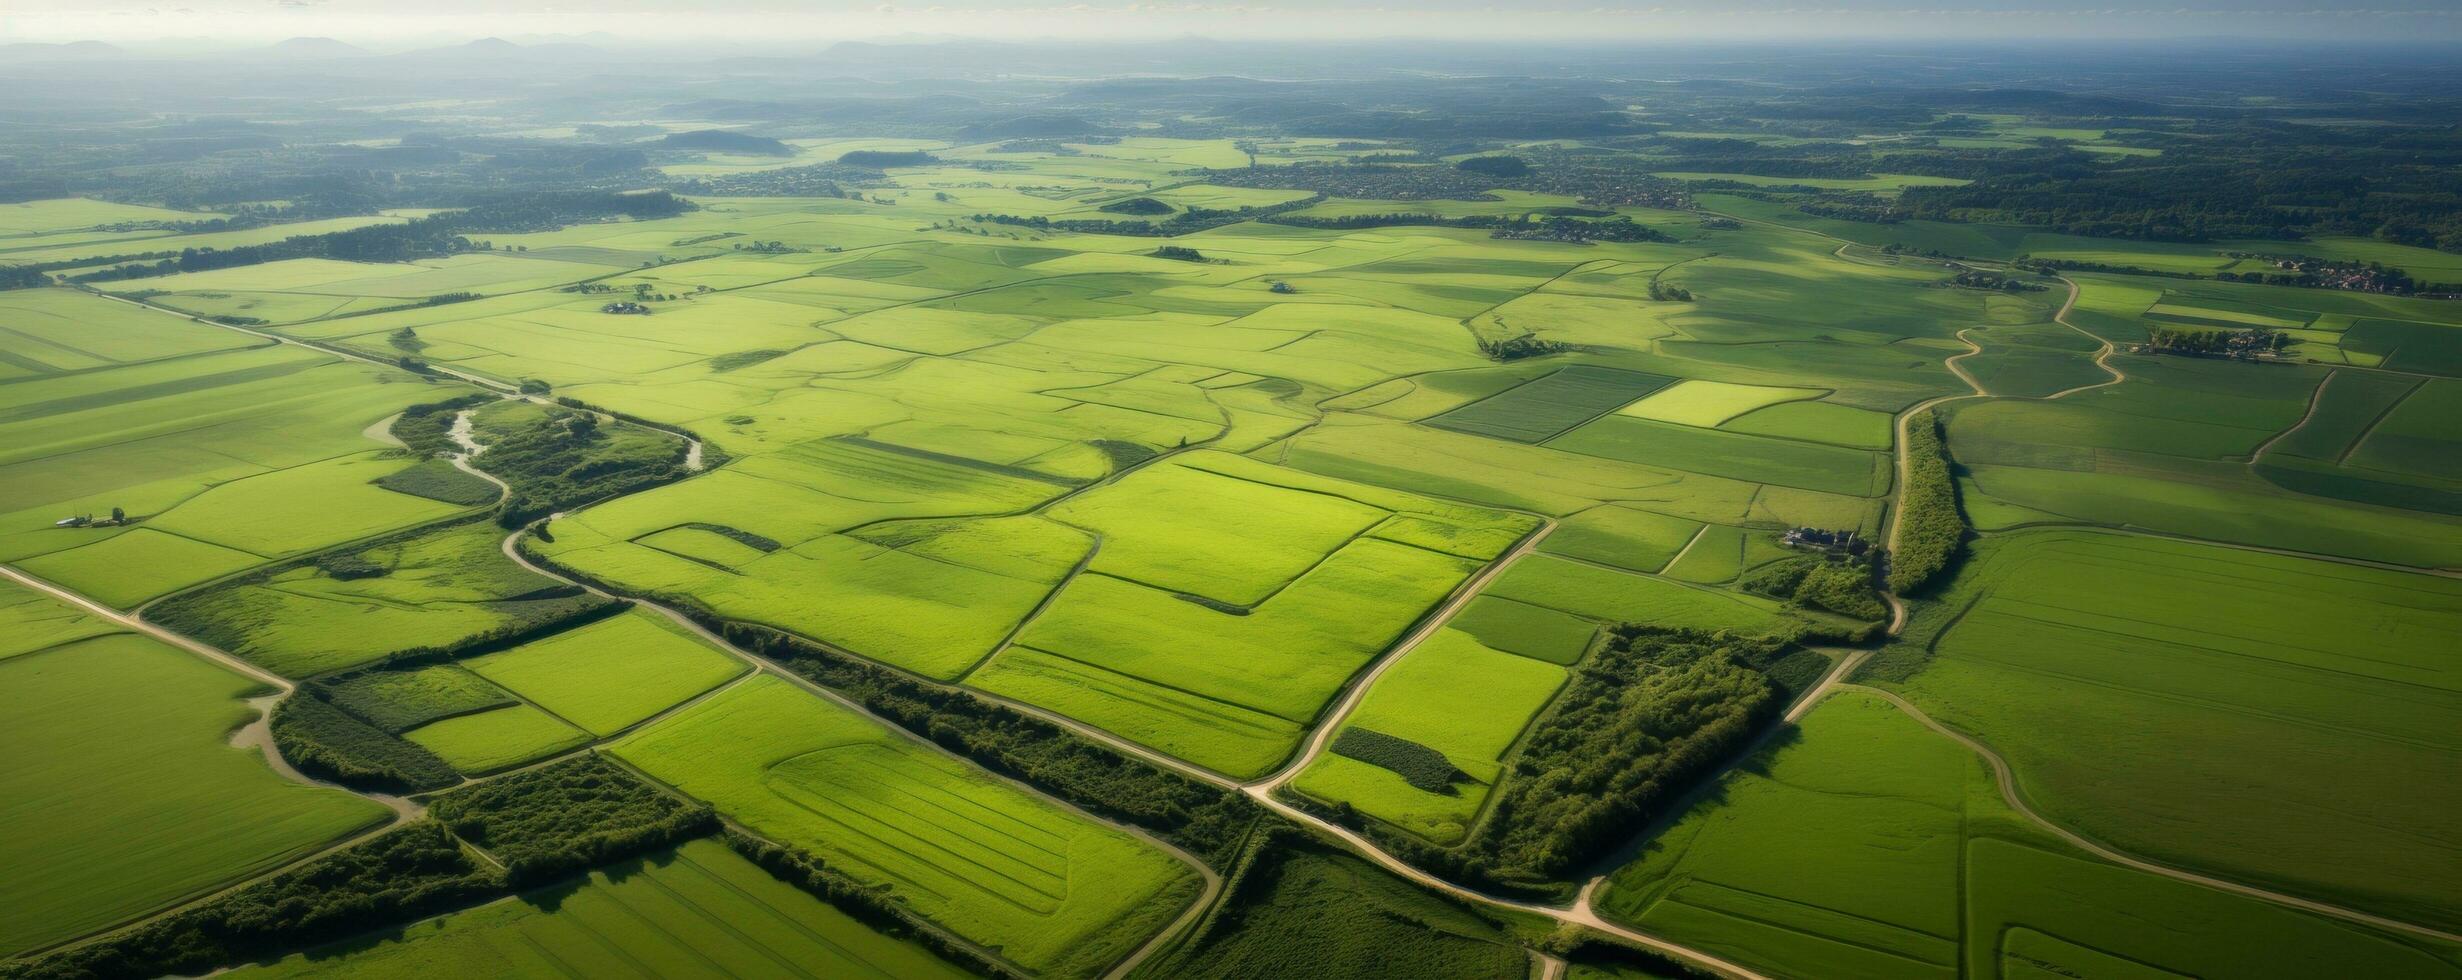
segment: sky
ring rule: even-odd
[[[1691,38],[1861,39],[2242,37],[2293,40],[2462,40],[2462,0],[2142,0],[1530,0],[1508,4],[1485,0],[1257,0],[1253,2],[1055,2],[1051,0],[872,0],[603,0],[586,4],[531,0],[0,0],[0,41],[98,40],[127,44],[178,38],[237,43],[322,35],[382,50],[487,37],[605,34],[632,40],[725,40],[761,44],[951,36],[1003,39],[1121,39],[1198,36],[1235,40],[1326,40],[1392,37],[1666,42]]]

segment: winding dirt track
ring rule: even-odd
[[[1376,679],[1438,631],[1504,571],[1530,553],[1559,525],[1552,519],[1542,517],[1542,523],[1507,552],[1458,586],[1447,602],[1423,618],[1420,625],[1380,657],[1364,672],[1354,679],[1341,700],[1322,714],[1320,723],[1297,755],[1271,774],[1239,787],[1252,795],[1275,790],[1293,778],[1323,752],[1338,724],[1363,700]]]
[[[1997,752],[1975,738],[1939,722],[1897,694],[1881,689],[1846,683],[1837,689],[1880,697],[1936,733],[1957,742],[1980,755],[1992,770],[2005,803],[2027,820],[2068,843],[2108,861],[2144,872],[2387,930],[2404,932],[2462,945],[2462,935],[2188,871],[2134,857],[2112,849],[2055,824],[2028,805],[2018,786],[2009,763]]]

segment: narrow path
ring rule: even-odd
[[[1705,521],[1690,539],[1653,574],[1663,575],[1676,566],[1702,540],[1713,525]],[[1582,563],[1600,567],[1608,567],[1596,562],[1585,561]]]
[[[2058,278],[2069,287],[2069,296],[2053,317],[2053,321],[2097,342],[2100,346],[2093,358],[2094,365],[2111,375],[2106,381],[2071,388],[2045,396],[2045,400],[2057,399],[2081,392],[2118,384],[2126,380],[2126,374],[2107,363],[2116,348],[2111,341],[2077,326],[2068,319],[2079,296],[2080,288],[2075,281],[2064,276]]]
[[[229,745],[260,754],[270,769],[282,778],[305,785],[347,793],[382,805],[392,813],[387,820],[244,879],[230,882],[93,931],[14,954],[15,958],[27,958],[89,941],[141,923],[202,905],[314,860],[351,848],[424,816],[426,806],[406,797],[361,791],[305,775],[280,754],[269,729],[273,706],[296,690],[297,684],[222,650],[105,605],[73,591],[1,564],[0,576],[136,633],[181,649],[276,690],[272,693],[245,699],[244,703],[257,713],[255,719],[231,733]]]
[[[1844,678],[1877,652],[1874,648],[1848,650],[1833,662],[1831,669],[1825,673],[1820,681],[1796,700],[1782,718],[1783,725],[1795,725],[1843,682]]]
[[[1764,975],[1714,955],[1665,940],[1600,918],[1579,902],[1569,907],[1549,906],[1496,896],[1462,886],[1429,873],[1392,856],[1356,832],[1306,814],[1253,785],[1244,789],[1251,797],[1277,814],[1333,837],[1384,869],[1422,886],[1469,901],[1541,916],[1585,927],[1693,963],[1735,980],[1770,980]]]
[[[2253,468],[2263,455],[2278,442],[2303,428],[2310,422],[2321,403],[2326,388],[2339,373],[2339,369],[2330,370],[2314,387],[2303,415],[2292,425],[2264,441],[2252,450],[2248,462]]]
[[[1218,872],[1195,855],[1136,826],[1097,815],[1021,781],[990,770],[874,712],[866,706],[738,646],[671,606],[645,598],[617,595],[534,562],[519,552],[518,541],[532,528],[564,516],[558,512],[505,536],[499,548],[508,558],[532,572],[606,598],[626,599],[665,618],[750,667],[750,671],[728,687],[766,673],[845,709],[929,751],[954,758],[972,771],[1143,841],[1189,865],[1200,875],[1203,885],[1199,897],[1182,915],[1106,974],[1106,979],[1122,976],[1156,952],[1182,928],[1193,923],[1218,894],[1223,882]],[[466,458],[457,456],[455,464],[466,466]]]
[[[2374,927],[2424,936],[2447,943],[2462,944],[2462,935],[2189,871],[2141,859],[2109,848],[2052,822],[2029,805],[2017,785],[2010,765],[2001,755],[1977,739],[1937,721],[1899,695],[1884,689],[1848,684],[1837,689],[1880,697],[1934,732],[1955,741],[1981,756],[1992,770],[2004,802],[2025,819],[2066,842],[2107,861],[2136,870]]]
[[[1559,525],[1551,518],[1541,518],[1542,524],[1475,576],[1465,580],[1445,603],[1422,619],[1422,623],[1352,681],[1341,700],[1321,714],[1318,725],[1300,752],[1276,771],[1242,786],[1243,792],[1270,792],[1285,784],[1322,753],[1340,722],[1363,700],[1378,677],[1437,632],[1505,570],[1529,554]]]

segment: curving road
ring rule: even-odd
[[[2462,935],[2189,871],[2141,859],[2110,848],[2054,823],[2031,807],[2021,793],[2009,763],[1993,749],[1973,737],[1941,723],[1892,691],[1846,683],[1837,689],[1880,697],[1936,733],[1955,741],[1981,756],[1992,770],[2004,802],[2025,819],[2066,842],[2110,862],[2140,871],[2383,929],[2424,936],[2448,943],[2462,944]]]

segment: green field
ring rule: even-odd
[[[383,807],[332,789],[295,783],[273,773],[257,750],[231,747],[229,734],[256,714],[239,700],[265,693],[263,686],[185,652],[130,633],[64,639],[85,630],[34,600],[10,606],[12,622],[49,623],[54,646],[0,660],[0,692],[5,692],[7,755],[0,763],[0,864],[10,868],[11,914],[0,917],[0,951],[10,954],[84,935],[303,856],[390,816]],[[12,647],[23,634],[9,627]]]
[[[517,631],[580,614],[601,604],[578,589],[525,570],[505,557],[499,548],[503,531],[484,521],[454,524],[389,540],[320,562],[295,564],[184,596],[148,610],[150,617],[287,675],[305,675],[355,667],[404,649],[453,649],[498,631]]]
[[[396,934],[323,948],[232,973],[236,977],[318,977],[417,978],[443,974],[463,976],[782,976],[812,978],[962,978],[970,975],[908,941],[886,936],[770,875],[716,842],[703,840],[661,854],[609,866],[582,879],[407,927]]]
[[[1932,653],[1920,670],[1891,685],[1946,723],[1974,734],[2009,757],[2030,800],[2055,821],[2124,850],[2421,921],[2456,922],[2440,898],[2456,886],[2452,865],[2438,858],[2459,844],[2445,815],[2457,805],[2453,754],[2441,741],[2462,722],[2462,701],[2440,671],[2449,639],[2462,625],[2462,586],[2450,579],[2106,532],[2044,531],[1988,539],[1942,600],[1910,630]]]
[[[216,329],[140,307],[63,289],[32,289],[0,293],[0,381],[88,370],[263,344],[260,340],[232,331]]]
[[[1723,423],[1754,411],[1788,402],[1818,397],[1821,391],[1695,380],[1681,382],[1646,396],[1620,409],[1619,414],[1645,419],[1702,427],[1718,427]]]
[[[436,755],[454,768],[468,774],[488,774],[543,759],[588,744],[590,733],[529,704],[514,704],[474,713],[456,715],[403,732],[403,737]]]
[[[615,744],[613,751],[622,760],[713,805],[754,832],[818,855],[837,871],[881,887],[919,913],[1034,970],[1058,976],[1097,975],[1184,909],[1196,891],[1195,873],[1139,840],[985,776],[954,760],[883,730],[875,722],[766,676],[740,685]]]
[[[744,673],[741,662],[711,647],[665,617],[639,609],[464,662],[471,671],[599,737],[607,737]]]
[[[385,454],[363,430],[407,405],[436,397],[436,386],[407,374],[286,346],[203,353],[15,382],[0,390],[0,481],[12,489],[0,515],[0,559],[29,562],[68,586],[125,606],[265,562],[449,516],[463,508],[380,488],[371,481],[412,464]],[[116,506],[133,525],[55,529],[55,521],[77,515],[107,516]]]
[[[1248,826],[1244,800],[1207,793],[1294,766],[1290,788],[1409,856],[1560,817],[1490,802],[1532,720],[1580,710],[1624,624],[1710,632],[1791,689],[1839,653],[1759,640],[1870,637],[1878,627],[1768,589],[1788,527],[1885,531],[1903,413],[1936,399],[1967,544],[1849,686],[1702,790],[1650,786],[1678,811],[1566,817],[1568,848],[1622,849],[1601,912],[1775,976],[2445,976],[2456,951],[2096,861],[2020,818],[1973,755],[1873,693],[1884,689],[2007,756],[2027,804],[2060,826],[2144,859],[2448,930],[2462,930],[2452,639],[2462,627],[2462,315],[2423,295],[2226,281],[2294,253],[2401,266],[2426,283],[2462,280],[2462,258],[2343,232],[2425,241],[2448,232],[2275,202],[2242,216],[2101,213],[2099,177],[2055,210],[2069,235],[1988,207],[2022,156],[2063,173],[2191,165],[2283,106],[2255,97],[2187,117],[1849,109],[1811,96],[1753,114],[1746,95],[1631,78],[1568,98],[1629,119],[1600,139],[1399,138],[1436,114],[1377,108],[1384,138],[1290,137],[1272,100],[1216,93],[1147,115],[1144,79],[1051,93],[1055,104],[1107,92],[1102,112],[973,120],[996,103],[950,93],[791,104],[811,119],[778,131],[757,88],[735,82],[577,117],[507,113],[526,93],[351,107],[362,133],[247,122],[303,159],[345,148],[390,190],[280,202],[193,176],[169,134],[223,123],[151,120],[165,139],[69,186],[132,199],[227,202],[233,217],[79,198],[0,204],[0,266],[203,248],[167,265],[0,293],[0,563],[297,680],[283,744],[318,777],[388,794],[595,752],[858,884],[825,904],[709,842],[556,855],[560,884],[507,855],[517,887],[387,920],[381,899],[304,930],[250,965],[281,974],[944,975],[949,965],[870,925],[884,901],[1041,977],[1103,976],[1198,900],[1197,854],[1231,883],[1138,976],[1532,976],[1541,946],[1588,976],[1628,976],[1526,915],[1506,927],[1352,858]],[[0,956],[68,939],[282,864],[381,820],[375,803],[284,778],[229,740],[266,688],[32,592],[0,584],[0,688],[10,701],[0,864],[14,883]],[[505,224],[372,261],[358,248],[228,250],[502,204]],[[527,194],[569,163],[609,186],[680,186],[691,206],[653,219]],[[424,405],[481,392],[454,373],[502,386],[467,410],[511,498],[451,467]],[[2290,338],[2277,364],[2133,350],[2156,330],[2255,330]],[[679,150],[663,133],[789,134],[781,154]],[[1018,705],[1132,744],[1043,746]],[[1415,857],[1485,891],[1513,870],[1460,850]],[[928,733],[921,742],[813,691],[788,666]],[[2354,144],[2374,133],[2301,110],[2257,144],[2323,127]],[[1496,182],[1452,164],[1502,152],[1538,169]],[[861,135],[860,101],[916,116],[893,136]],[[1221,776],[1172,787],[1117,749]],[[2235,240],[2266,209],[2306,241]],[[1578,880],[1504,882],[1533,901],[1566,902]],[[611,819],[587,791],[541,826]],[[913,150],[935,159],[839,166],[845,152]],[[2139,270],[2036,272],[2017,257]],[[2442,130],[2404,125],[2416,165]],[[45,155],[10,161],[49,194]]]
[[[1462,776],[1439,793],[1415,787],[1394,771],[1337,753],[1322,754],[1292,783],[1298,791],[1321,800],[1350,803],[1361,812],[1441,844],[1458,843],[1501,774],[1500,762],[1531,717],[1555,694],[1565,674],[1559,667],[1486,647],[1467,633],[1451,629],[1439,631],[1381,676],[1361,703],[1343,719],[1343,729],[1363,728],[1419,743],[1442,754]]]
[[[1836,694],[1806,718],[1798,736],[1749,762],[1720,781],[1713,796],[1655,838],[1596,898],[1603,914],[1776,974],[1839,977],[2267,976],[2357,973],[2380,976],[2452,976],[2455,964],[2385,933],[2104,863],[2063,844],[2006,808],[1982,759],[1868,693]]]
[[[1672,381],[1666,377],[1595,368],[1575,367],[1552,373],[1432,419],[1429,423],[1464,432],[1537,443],[1655,391]]]

